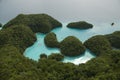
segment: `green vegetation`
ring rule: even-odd
[[[23,25],[13,25],[15,26],[11,26],[11,27],[6,29],[2,29],[0,32],[0,43],[1,41],[0,46],[2,46],[8,44],[12,45],[18,48],[20,51],[21,52],[23,53],[25,49],[33,44],[36,40],[35,34],[30,30],[32,29],[28,29],[30,28]]]
[[[39,75],[41,71],[40,70],[38,71],[36,67],[36,62],[26,58],[22,55],[21,54],[17,48],[13,46],[7,45],[6,45],[1,48],[0,49],[0,80],[39,80],[40,76],[36,76]]]
[[[98,36],[94,36],[86,41],[85,40],[84,46],[85,44],[86,48],[90,49],[91,51],[97,55],[99,55],[103,53],[105,51],[107,51],[111,49],[111,46],[109,42],[105,37],[101,35],[96,35]]]
[[[50,32],[53,28],[60,27],[63,25],[55,19],[50,16],[46,14],[31,14],[27,15],[23,14],[21,14],[19,15],[10,21],[6,24],[5,23],[4,28],[11,27],[9,26],[16,25],[23,24],[31,28],[33,32],[37,32],[46,33]]]
[[[26,27],[26,25],[13,25],[8,28],[4,29],[0,31],[0,80],[120,80],[120,50],[112,50],[110,44],[110,42],[112,46],[119,48],[119,31],[117,31],[112,34],[111,34],[104,36],[95,36],[89,39],[84,43],[87,48],[96,53],[101,53],[96,55],[100,55],[84,64],[76,65],[75,65],[71,63],[64,63],[59,61],[63,59],[63,56],[60,54],[51,54],[51,55],[47,57],[47,55],[43,54],[40,55],[41,58],[45,58],[43,59],[39,59],[39,61],[37,62],[27,58],[22,55],[23,52],[25,48],[33,44],[33,43],[36,39],[34,34],[29,27]],[[60,43],[60,49],[63,49],[63,51],[72,52],[80,51],[85,50],[85,48],[80,41],[76,38],[72,36],[70,36],[66,38]],[[115,44],[116,45],[113,45],[113,41]],[[115,39],[116,42],[114,42]]]
[[[59,42],[57,41],[56,34],[52,32],[50,33],[49,33],[45,36],[44,41],[47,47],[59,47]]]
[[[117,31],[111,34],[106,35],[107,39],[108,39],[112,46],[112,47],[119,48],[120,50],[120,31]]]
[[[85,49],[85,47],[83,46],[81,41],[75,37],[73,36],[69,36],[63,40],[60,44],[60,47],[61,53],[67,56],[77,56],[84,53]]]
[[[67,25],[67,27],[73,28],[86,29],[94,27],[93,26],[93,25],[84,21],[81,21],[77,22],[72,22]]]
[[[58,61],[62,61],[64,58],[64,56],[59,53],[53,53],[47,57],[49,58],[47,59],[50,59]]]
[[[32,60],[28,59],[22,55],[21,54],[17,48],[13,46],[7,45],[0,48],[0,79],[3,80],[102,80],[120,80],[120,76],[119,78],[120,72],[120,67],[119,69],[120,63],[120,50],[111,50],[104,53],[104,55],[100,56],[89,61],[85,64],[75,65],[71,63],[62,63],[62,62],[50,59],[41,59],[37,62],[36,62]]]
[[[2,24],[0,22],[0,27],[2,27]]]
[[[47,55],[44,53],[43,52],[40,56],[40,58],[44,58],[47,59]]]

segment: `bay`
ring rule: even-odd
[[[76,37],[84,43],[84,41],[85,41],[91,37],[96,35],[100,35],[109,34],[115,31],[116,31],[120,30],[120,25],[119,21],[116,21],[114,26],[110,26],[112,25],[108,23],[98,24],[97,25],[95,21],[94,23],[95,23],[93,28],[91,29],[82,30],[78,29],[68,28],[66,27],[67,23],[63,23],[63,26],[52,30],[52,32],[54,32],[57,36],[58,41],[62,41],[65,37],[70,36],[74,36]],[[49,48],[45,46],[44,42],[44,38],[46,34],[38,33],[36,33],[37,41],[34,43],[35,44],[25,50],[24,54],[25,56],[30,58],[34,60],[38,60],[40,55],[40,54],[44,53],[48,55],[50,55],[52,53],[60,53],[59,49],[55,48]],[[93,54],[95,53],[93,53],[88,50],[86,50],[84,54],[76,57],[67,57],[66,55],[63,61],[63,62],[67,63],[65,62],[70,62],[75,64],[77,65],[81,63],[84,63],[91,59],[97,57]]]

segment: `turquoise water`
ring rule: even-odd
[[[75,29],[71,29],[66,27],[67,23],[65,23],[64,22],[63,27],[59,28],[57,28],[51,31],[54,32],[56,34],[59,41],[62,41],[65,37],[70,36],[75,36],[81,40],[83,42],[89,38],[95,35],[105,34],[109,34],[115,31],[116,31],[120,30],[120,23],[118,22],[116,22],[114,26],[112,26],[108,23],[104,23],[98,24],[94,23],[94,27],[91,29],[83,30]],[[40,55],[40,54],[44,53],[48,55],[50,55],[52,53],[58,53],[60,52],[59,49],[55,48],[49,48],[45,46],[44,41],[45,34],[37,33],[36,32],[37,40],[34,44],[35,45],[33,45],[25,50],[24,54],[25,56],[30,58],[34,60],[38,60]],[[63,61],[63,62],[67,63],[65,62],[70,62],[75,64],[77,65],[81,63],[84,63],[93,58],[95,58],[95,55],[88,50],[86,50],[84,54],[76,57],[66,57],[66,55]]]

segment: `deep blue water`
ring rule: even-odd
[[[120,25],[119,21],[117,21],[114,26],[112,26],[108,23],[106,23],[98,24],[94,23],[94,27],[91,29],[84,30],[74,29],[68,28],[66,27],[67,23],[65,23],[64,22],[63,27],[59,28],[57,28],[51,31],[54,32],[56,34],[59,41],[62,41],[65,37],[70,36],[75,36],[81,40],[83,42],[89,38],[95,35],[100,35],[109,34],[115,31],[116,31],[120,30]],[[45,34],[37,33],[36,34],[37,40],[31,47],[27,48],[25,52],[24,53],[25,56],[30,58],[34,60],[38,60],[41,53],[46,53],[44,54],[50,55],[52,53],[58,53],[60,52],[59,49],[55,48],[49,48],[45,46],[44,41]],[[66,55],[63,61],[64,62],[71,62],[75,64],[85,63],[87,61],[93,58],[95,58],[95,57],[94,53],[92,53],[88,50],[86,50],[84,54],[76,57],[66,57]]]

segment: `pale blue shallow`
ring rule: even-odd
[[[74,29],[68,28],[66,27],[67,23],[65,23],[64,22],[63,27],[57,28],[51,31],[54,32],[57,36],[58,40],[61,41],[66,37],[69,36],[75,36],[81,40],[83,42],[89,38],[95,35],[100,35],[109,34],[115,31],[116,31],[120,30],[120,24],[119,22],[115,22],[117,23],[113,26],[109,25],[111,24],[105,23],[97,24],[95,23],[93,28],[91,29],[84,30]],[[24,54],[25,56],[30,58],[34,60],[38,60],[40,55],[40,54],[44,53],[48,55],[50,55],[52,53],[60,53],[59,49],[55,48],[49,48],[45,46],[44,41],[45,34],[37,33],[36,32],[37,41],[34,43],[35,44],[25,50]],[[93,58],[95,58],[95,55],[88,50],[86,50],[84,54],[76,57],[66,57],[66,55],[63,61],[63,62],[67,63],[65,62],[70,62],[75,64],[77,65],[81,63],[84,63]]]

